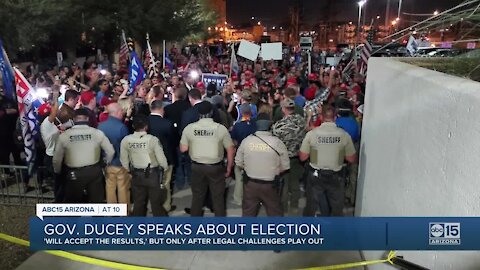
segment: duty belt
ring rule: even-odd
[[[309,164],[310,169],[313,173],[314,176],[318,177],[320,175],[332,175],[339,174],[342,172],[340,171],[342,170],[338,171],[323,169],[318,169],[314,168],[310,165]]]
[[[217,162],[219,163],[210,164],[200,163],[192,160],[192,164],[201,165],[212,166],[216,166],[223,165],[223,161]]]
[[[133,167],[132,172],[136,173],[135,172],[137,173],[149,171],[152,172],[158,169],[158,167],[153,167],[149,168],[146,168],[142,169],[138,168],[134,168]]]
[[[99,166],[100,164],[100,162],[90,165],[79,167],[70,167],[66,165],[64,165],[66,169],[71,170],[77,170],[93,167]]]
[[[274,181],[273,180],[269,181],[267,180],[263,180],[251,178],[249,178],[249,181],[260,184],[273,184]]]

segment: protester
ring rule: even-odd
[[[98,128],[100,130],[105,134],[114,148],[115,152],[114,156],[110,164],[106,168],[106,197],[107,203],[125,203],[128,207],[130,204],[130,194],[131,176],[126,169],[122,167],[120,160],[120,146],[121,142],[129,133],[127,126],[125,125],[123,121],[125,113],[118,103],[112,103],[107,106],[107,110],[109,115],[107,120],[101,123]]]

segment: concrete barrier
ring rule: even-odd
[[[356,216],[480,216],[480,83],[406,64],[394,59],[380,58],[371,58],[369,64],[361,147],[356,212]],[[408,260],[431,269],[480,269],[480,252],[416,252],[399,252]],[[367,260],[382,257],[383,252],[364,252]],[[385,266],[373,266],[368,269],[384,269]]]

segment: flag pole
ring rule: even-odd
[[[230,64],[230,68],[229,77],[231,77],[233,65],[233,61],[234,47],[233,43],[232,42],[231,48],[232,50]]]
[[[166,42],[167,41],[163,40],[163,55],[162,53],[163,57],[163,68],[165,71],[166,59]]]

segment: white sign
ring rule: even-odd
[[[50,216],[60,217],[61,216],[127,216],[127,204],[36,204],[36,215],[43,221],[43,217]]]
[[[57,52],[57,62],[59,67],[62,66],[63,60],[63,56],[62,52]]]
[[[261,56],[263,60],[282,60],[282,45],[281,41],[276,43],[262,43],[261,45],[261,49],[260,58]]]
[[[303,50],[311,50],[313,46],[313,41],[312,37],[300,37],[300,48]]]
[[[332,66],[337,66],[341,59],[341,57],[340,57],[334,56],[336,57],[326,57],[326,64]]]
[[[242,39],[238,50],[237,55],[241,56],[252,61],[255,61],[257,58],[259,53],[260,47],[260,46],[256,44]]]

